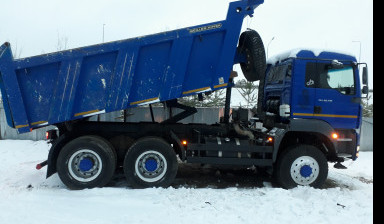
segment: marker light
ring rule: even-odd
[[[332,136],[333,139],[338,139],[338,137],[339,137],[337,133],[333,133]]]
[[[49,130],[48,132],[47,130],[45,134],[46,140],[53,140],[57,138],[58,137],[57,135],[57,131],[55,130]]]
[[[186,146],[187,145],[187,141],[185,140],[183,140],[182,143],[182,145]]]
[[[37,170],[39,170],[43,167],[42,166],[41,164],[37,164],[36,167]]]
[[[272,137],[268,137],[267,142],[273,142],[273,138]]]

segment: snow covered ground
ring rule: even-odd
[[[330,163],[329,177],[323,189],[315,189],[308,187],[299,187],[289,190],[282,189],[276,186],[266,177],[261,177],[254,175],[252,170],[237,170],[232,171],[209,168],[203,169],[185,165],[181,165],[174,185],[166,189],[156,188],[137,190],[128,188],[124,182],[124,178],[117,176],[108,187],[75,191],[68,190],[61,182],[57,174],[45,180],[46,167],[40,170],[35,170],[35,165],[47,158],[49,147],[44,141],[35,142],[24,140],[0,140],[0,223],[50,223],[125,223],[239,223],[274,223],[278,224],[291,223],[359,223],[373,223],[373,152],[361,152],[360,157],[356,162],[348,161],[344,163],[349,169],[336,171]]]

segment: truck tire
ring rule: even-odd
[[[88,188],[102,187],[106,185],[112,178],[116,168],[116,162],[117,158],[112,145],[106,140],[97,136],[82,136],[71,141],[65,145],[59,153],[56,166],[58,174],[63,183],[70,189],[77,190]]]
[[[161,138],[153,137],[146,137],[139,140],[131,146],[126,155],[124,161],[124,173],[129,184],[134,188],[164,187],[168,187],[173,181],[177,173],[178,165],[175,152],[171,146]]]
[[[278,158],[275,169],[275,176],[279,184],[284,188],[288,189],[293,188],[300,185],[306,186],[310,186],[316,188],[320,188],[323,184],[327,178],[328,174],[328,164],[325,155],[317,148],[311,145],[300,144],[292,147],[282,152],[282,153]]]
[[[240,36],[238,50],[239,53],[245,55],[246,59],[246,62],[241,62],[240,65],[243,73],[245,77],[248,81],[256,81],[262,79],[264,79],[266,67],[266,60],[265,49],[262,40],[260,36],[255,30],[249,30],[244,32]]]

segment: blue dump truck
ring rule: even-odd
[[[301,49],[284,53],[266,61],[263,41],[256,31],[250,30],[240,33],[244,17],[252,15],[263,0],[241,0],[230,3],[226,20],[150,35],[19,59],[13,59],[9,42],[0,46],[0,86],[8,125],[23,133],[49,125],[57,127],[47,132],[47,138],[52,144],[47,160],[37,165],[37,169],[47,165],[47,178],[57,172],[63,183],[70,189],[102,187],[110,181],[117,169],[122,168],[129,184],[134,188],[157,187],[167,187],[173,182],[178,170],[178,157],[182,162],[190,163],[264,167],[271,172],[282,187],[291,188],[302,184],[320,188],[328,176],[328,162],[333,162],[337,168],[345,168],[341,163],[347,159],[357,160],[358,155],[362,112],[361,99],[367,92],[367,65],[356,61],[355,57],[342,53]],[[197,112],[196,108],[181,104],[178,99],[195,94],[201,98],[219,89],[226,89],[225,113],[217,124],[194,123],[184,124],[179,121]],[[91,116],[145,105],[153,116],[152,103],[162,103],[170,112],[169,118],[161,122],[112,122],[90,121]],[[256,110],[230,108],[231,89],[237,72],[232,71],[234,64],[239,64],[247,81],[259,81],[259,98]],[[181,109],[181,113],[171,114],[172,107]],[[361,69],[362,81],[359,73]]]

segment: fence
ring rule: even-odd
[[[361,143],[360,147],[361,151],[373,151],[373,118],[363,118],[362,124],[361,135]]]
[[[124,116],[126,122],[144,121],[150,121],[152,120],[149,108],[147,107],[138,107],[136,108],[131,108],[127,110],[125,116],[119,111],[95,116],[89,119],[93,121],[99,120],[99,121],[122,122],[124,121]],[[9,139],[32,140],[41,140],[45,138],[45,131],[54,128],[50,126],[38,129],[28,133],[20,134],[17,133],[16,129],[10,128],[7,124],[4,111],[0,103],[0,139]],[[181,121],[183,123],[203,123],[212,124],[218,122],[220,117],[224,114],[224,108],[197,108],[198,112],[195,114]],[[361,134],[361,145],[360,147],[361,151],[373,151],[373,118],[363,118]],[[154,107],[153,109],[155,121],[159,122],[168,118],[169,114],[168,110],[161,107]],[[176,109],[172,111],[175,114],[181,111]]]
[[[149,107],[138,107],[136,108],[131,108],[126,110],[125,115],[120,111],[97,115],[89,118],[90,121],[94,121],[99,120],[99,121],[118,122],[123,122],[125,117],[125,122],[152,121],[150,112]],[[0,104],[0,139],[32,140],[41,140],[45,139],[45,133],[46,131],[54,128],[54,126],[49,126],[42,128],[34,130],[28,133],[18,134],[17,130],[9,127],[6,121],[5,113],[2,107],[2,104]],[[193,115],[182,120],[179,122],[186,123],[205,123],[212,124],[218,122],[220,117],[224,115],[224,108],[197,108],[198,112]],[[161,107],[153,107],[153,112],[155,121],[159,122],[169,118],[169,112],[165,109]],[[176,114],[182,110],[179,109],[173,109],[173,114]]]

